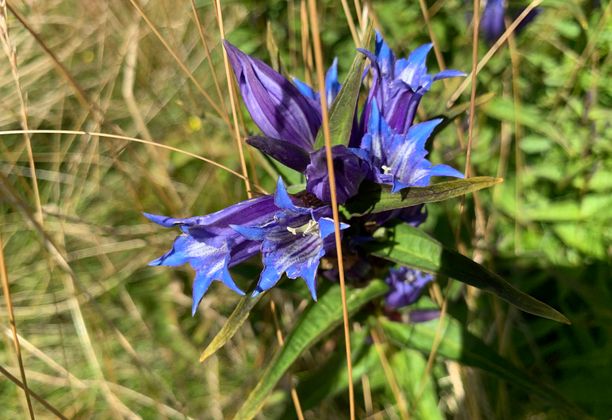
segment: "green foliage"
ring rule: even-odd
[[[311,302],[309,306],[300,317],[297,324],[291,333],[286,339],[284,345],[275,355],[262,373],[257,384],[234,417],[238,419],[249,419],[254,417],[260,410],[270,392],[296,359],[307,349],[336,327],[342,323],[342,305],[337,304],[340,300],[340,289],[336,286],[331,286],[322,292],[317,302]],[[387,290],[386,284],[379,280],[372,280],[364,289],[347,290],[346,304],[350,316],[363,307],[368,302],[384,294]]]
[[[438,273],[438,281],[409,309],[391,313],[381,304],[385,283],[349,281],[353,373],[358,419],[379,413],[386,418],[401,418],[396,392],[406,401],[411,418],[607,418],[611,417],[612,327],[610,274],[612,255],[612,82],[610,1],[548,0],[537,19],[497,52],[478,75],[471,181],[440,182],[427,189],[410,189],[399,197],[380,192],[346,206],[352,214],[407,206],[466,194],[464,199],[428,204],[429,220],[417,230],[405,226],[378,233],[394,244],[375,243],[379,257]],[[25,137],[4,132],[21,128],[21,104],[8,60],[0,68],[0,187],[0,232],[29,387],[68,417],[226,418],[237,412],[277,419],[295,416],[288,383],[294,384],[307,418],[346,418],[348,413],[347,378],[339,288],[320,278],[318,303],[313,303],[301,282],[284,281],[258,302],[274,299],[286,345],[277,347],[275,320],[266,306],[212,286],[195,317],[190,317],[191,269],[161,270],[146,267],[148,261],[166,251],[175,235],[146,223],[141,211],[180,216],[211,213],[246,197],[243,180],[186,154],[97,135],[32,134],[31,142],[43,213],[42,226],[34,225],[36,205]],[[81,130],[142,138],[199,155],[240,171],[231,120],[219,116],[129,2],[110,2],[93,7],[82,7],[62,0],[36,3],[11,2],[66,70],[65,74],[28,30],[8,12],[9,35],[13,45],[30,129]],[[222,2],[227,38],[244,50],[307,82],[315,80],[309,58],[302,55],[300,1]],[[431,27],[425,25],[418,1],[368,2],[382,33],[400,57],[433,38],[446,67],[471,71],[470,5],[463,1],[427,2]],[[210,69],[189,2],[142,1],[144,12],[215,105],[229,111],[221,49],[211,0],[195,0],[212,61]],[[348,86],[332,112],[333,144],[345,143],[362,56],[349,68],[356,53],[345,16],[338,16],[338,2],[319,1],[325,63],[338,55],[340,78]],[[462,81],[437,82],[422,102],[419,121],[445,115],[448,125],[435,136],[429,160],[463,169],[468,125],[469,87],[449,110],[445,103]],[[250,150],[244,153],[260,191],[272,191],[278,174],[296,186],[303,177]],[[2,416],[16,419],[26,414],[22,391],[7,379],[0,382]],[[439,308],[446,297],[448,312],[442,323],[406,324],[409,310]],[[476,285],[540,315],[564,321],[557,309],[573,322],[569,326],[530,316],[464,285]],[[252,283],[262,268],[256,260],[231,270],[241,286]],[[0,351],[0,364],[20,378],[10,337]],[[246,135],[259,133],[244,109],[240,109]],[[36,417],[49,417],[45,408],[35,402]],[[441,294],[439,286],[446,277],[455,278]],[[433,72],[439,67],[432,53],[427,64]],[[525,297],[517,289],[543,300],[548,306]],[[528,1],[509,1],[510,8],[526,6]],[[207,346],[205,363],[198,363],[199,353]],[[214,74],[219,81],[221,96],[216,95]],[[437,356],[427,363],[435,341]],[[481,42],[479,57],[489,48]]]
[[[365,62],[365,56],[362,54],[357,54],[354,59],[348,74],[339,92],[330,109],[329,116],[329,128],[331,145],[347,145],[349,140],[357,104],[362,82],[363,66]],[[317,150],[325,145],[323,130],[320,130],[315,141],[314,149]]]
[[[379,321],[387,336],[401,347],[409,347],[420,351],[427,355],[431,352],[437,341],[436,353],[438,357],[458,362],[466,366],[476,367],[489,374],[494,375],[529,393],[545,400],[554,406],[558,406],[568,415],[575,417],[584,417],[585,413],[569,402],[550,385],[542,382],[537,378],[498,355],[497,350],[490,347],[468,331],[456,320],[448,317],[443,320],[442,326],[432,322],[410,325],[402,324],[383,319]]]
[[[347,214],[352,217],[360,216],[405,208],[425,203],[429,203],[447,200],[489,187],[502,182],[503,180],[490,177],[476,177],[472,178],[442,182],[426,187],[414,187],[406,188],[396,193],[391,193],[391,187],[365,183],[356,197],[348,201],[345,207]]]
[[[397,263],[429,272],[449,276],[479,289],[493,294],[522,310],[526,312],[564,323],[570,323],[565,316],[549,306],[522,292],[491,271],[455,251],[445,248],[437,241],[422,231],[406,224],[400,224],[395,227],[388,237],[378,244],[369,247],[375,255]]]

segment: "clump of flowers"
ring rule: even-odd
[[[170,251],[153,261],[151,265],[177,266],[188,262],[196,272],[193,289],[193,313],[213,281],[220,281],[239,294],[245,294],[234,281],[228,269],[260,253],[264,267],[252,296],[275,287],[283,275],[304,280],[314,300],[321,258],[335,255],[334,228],[325,150],[314,146],[322,121],[319,91],[298,80],[290,81],[263,62],[244,53],[227,41],[225,47],[246,107],[262,134],[248,138],[247,143],[284,165],[303,174],[306,180],[305,191],[292,195],[288,193],[283,180],[279,177],[274,194],[240,202],[212,214],[181,219],[145,214],[150,220],[165,227],[178,227],[181,231]],[[361,111],[356,113],[348,145],[334,145],[332,150],[338,203],[343,204],[355,198],[364,183],[387,185],[395,194],[408,187],[428,186],[432,176],[463,177],[462,173],[447,165],[434,164],[427,159],[426,143],[442,119],[437,119],[418,123],[414,122],[419,103],[436,80],[465,75],[457,70],[446,70],[435,75],[429,74],[425,63],[432,44],[420,46],[406,58],[396,58],[381,36],[377,33],[375,51],[360,50],[368,59],[372,81]],[[359,245],[370,241],[375,228],[396,223],[410,223],[416,226],[424,221],[426,214],[422,205],[344,220],[340,228],[351,251],[367,260]],[[432,279],[431,275],[403,267],[389,271],[386,305],[394,309],[413,303]],[[327,74],[325,86],[328,108],[342,89],[338,79],[337,63],[335,59]],[[360,280],[367,279],[372,264],[364,264],[346,273]],[[334,277],[333,270],[327,270],[326,277]]]

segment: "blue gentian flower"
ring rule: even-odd
[[[267,137],[286,141],[308,152],[312,151],[314,141],[321,124],[321,114],[316,101],[303,95],[295,85],[263,62],[244,53],[225,40],[224,45],[237,80],[245,104],[253,120]]]
[[[312,208],[301,206],[297,199],[290,197],[286,190],[283,181],[279,178],[275,195],[274,201],[279,210],[274,215],[272,219],[262,224],[231,226],[239,233],[249,240],[260,242],[264,266],[253,296],[270,289],[279,281],[284,272],[291,280],[300,277],[304,280],[314,300],[316,300],[316,275],[320,260],[325,254],[327,250],[335,246],[335,242],[330,235],[334,233],[334,222],[331,218],[331,206]],[[347,224],[341,223],[340,229],[348,228]]]
[[[171,250],[149,264],[154,265],[177,266],[188,262],[196,271],[193,289],[193,314],[212,281],[218,280],[239,294],[243,295],[230,274],[229,268],[261,252],[264,268],[253,295],[269,289],[277,283],[283,274],[292,279],[299,277],[304,279],[314,299],[316,300],[316,275],[320,259],[336,245],[330,236],[334,231],[334,224],[330,205],[321,205],[313,208],[304,206],[299,199],[289,195],[281,179],[279,178],[275,195],[262,197],[241,202],[210,215],[181,219],[145,214],[152,221],[166,227],[180,227],[182,233],[175,241]],[[346,229],[349,225],[341,223],[340,229]]]
[[[417,48],[406,58],[396,59],[394,53],[377,31],[375,53],[366,50],[360,49],[371,61],[373,73],[372,85],[362,118],[363,123],[367,124],[375,101],[378,105],[379,110],[392,129],[399,134],[405,134],[413,123],[417,108],[424,94],[429,91],[433,82],[446,78],[465,76],[465,73],[455,70],[444,70],[434,75],[428,73],[426,62],[427,56],[433,45],[428,43]]]
[[[361,148],[369,153],[372,165],[375,169],[374,176],[378,183],[392,185],[392,192],[397,192],[403,188],[415,186],[419,187],[428,185],[432,176],[447,176],[463,178],[463,174],[450,166],[442,164],[434,165],[424,157],[428,155],[425,145],[436,126],[441,123],[442,119],[436,119],[417,124],[410,127],[405,134],[395,132],[385,120],[379,111],[376,100],[373,100],[366,133],[362,139]]]
[[[413,304],[420,297],[423,290],[433,279],[432,275],[421,271],[402,266],[402,267],[391,269],[388,276],[385,281],[389,285],[390,290],[385,299],[387,307],[394,309],[398,309]]]
[[[504,23],[506,9],[504,0],[488,0],[487,2],[480,21],[480,29],[488,43],[492,43],[499,38],[499,37],[505,30],[505,21]]]
[[[480,22],[480,30],[484,36],[485,40],[490,44],[494,43],[505,31],[506,4],[505,0],[487,0],[486,5],[482,14]],[[530,12],[516,28],[517,33],[523,29],[527,25],[541,12],[541,8],[535,8]],[[521,14],[524,8],[512,13],[512,19],[514,20],[517,16]]]
[[[150,220],[165,227],[179,227],[182,232],[176,239],[170,251],[150,263],[150,265],[178,266],[189,262],[196,272],[193,288],[193,300],[192,313],[195,313],[199,303],[213,281],[217,280],[222,282],[231,289],[240,294],[245,294],[238,287],[229,272],[229,268],[256,255],[259,250],[259,242],[249,240],[235,230],[235,226],[245,223],[255,223],[270,220],[279,209],[270,195],[258,198],[244,201],[209,215],[186,218],[174,218],[144,213],[146,217]]]

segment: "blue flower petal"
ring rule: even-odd
[[[319,94],[314,89],[304,82],[296,78],[293,78],[292,80],[299,91],[306,97],[312,100],[313,101],[319,102]]]
[[[300,273],[306,284],[309,290],[314,301],[317,301],[316,286],[316,277],[318,266],[318,261],[314,262],[314,261],[302,269]]]
[[[376,30],[375,54],[377,62],[383,78],[389,77],[393,77],[394,66],[395,58],[393,52],[385,41],[380,33]]]
[[[328,107],[331,107],[331,105],[335,99],[341,88],[341,84],[338,80],[338,59],[334,58],[333,62],[326,74],[325,80],[326,98]]]
[[[387,306],[396,309],[412,304],[419,298],[423,290],[433,279],[433,275],[417,270],[411,269],[407,267],[400,267],[391,269],[388,276],[385,281],[389,285],[390,290],[386,297]]]
[[[444,164],[439,164],[432,166],[429,170],[429,176],[445,176],[459,178],[464,178],[464,174],[456,169]]]
[[[178,219],[169,217],[168,216],[156,215],[144,212],[143,211],[143,215],[146,217],[151,221],[162,226],[167,227],[172,227],[178,224],[180,224],[182,219]]]
[[[205,272],[197,272],[194,281],[192,293],[192,316],[194,316],[197,310],[197,308],[202,299],[204,295],[207,291],[213,280],[213,277],[207,276]]]
[[[451,69],[447,69],[440,72],[436,74],[433,78],[434,81],[440,80],[448,78],[461,77],[465,77],[466,73],[463,72],[458,70]]]
[[[323,217],[318,220],[320,232],[320,236],[324,239],[335,232],[335,225],[334,220],[326,217]],[[345,223],[340,222],[340,230],[346,229],[351,226]]]
[[[288,167],[296,170],[299,172],[304,172],[309,162],[309,154],[305,150],[291,142],[262,136],[253,136],[246,139],[246,142],[257,149]]]
[[[287,191],[281,177],[277,181],[277,186],[276,191],[274,197],[274,201],[277,207],[281,209],[287,210],[294,213],[303,214],[308,214],[312,211],[307,208],[296,206]]]
[[[421,86],[423,77],[427,74],[426,59],[429,52],[433,46],[433,44],[425,44],[412,51],[408,58],[407,63],[405,67],[397,77],[409,86],[415,93]]]

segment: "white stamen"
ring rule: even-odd
[[[291,233],[295,235],[301,234],[303,236],[310,234],[314,235],[319,233],[318,223],[311,219],[308,223],[298,227],[289,227],[285,228]]]

